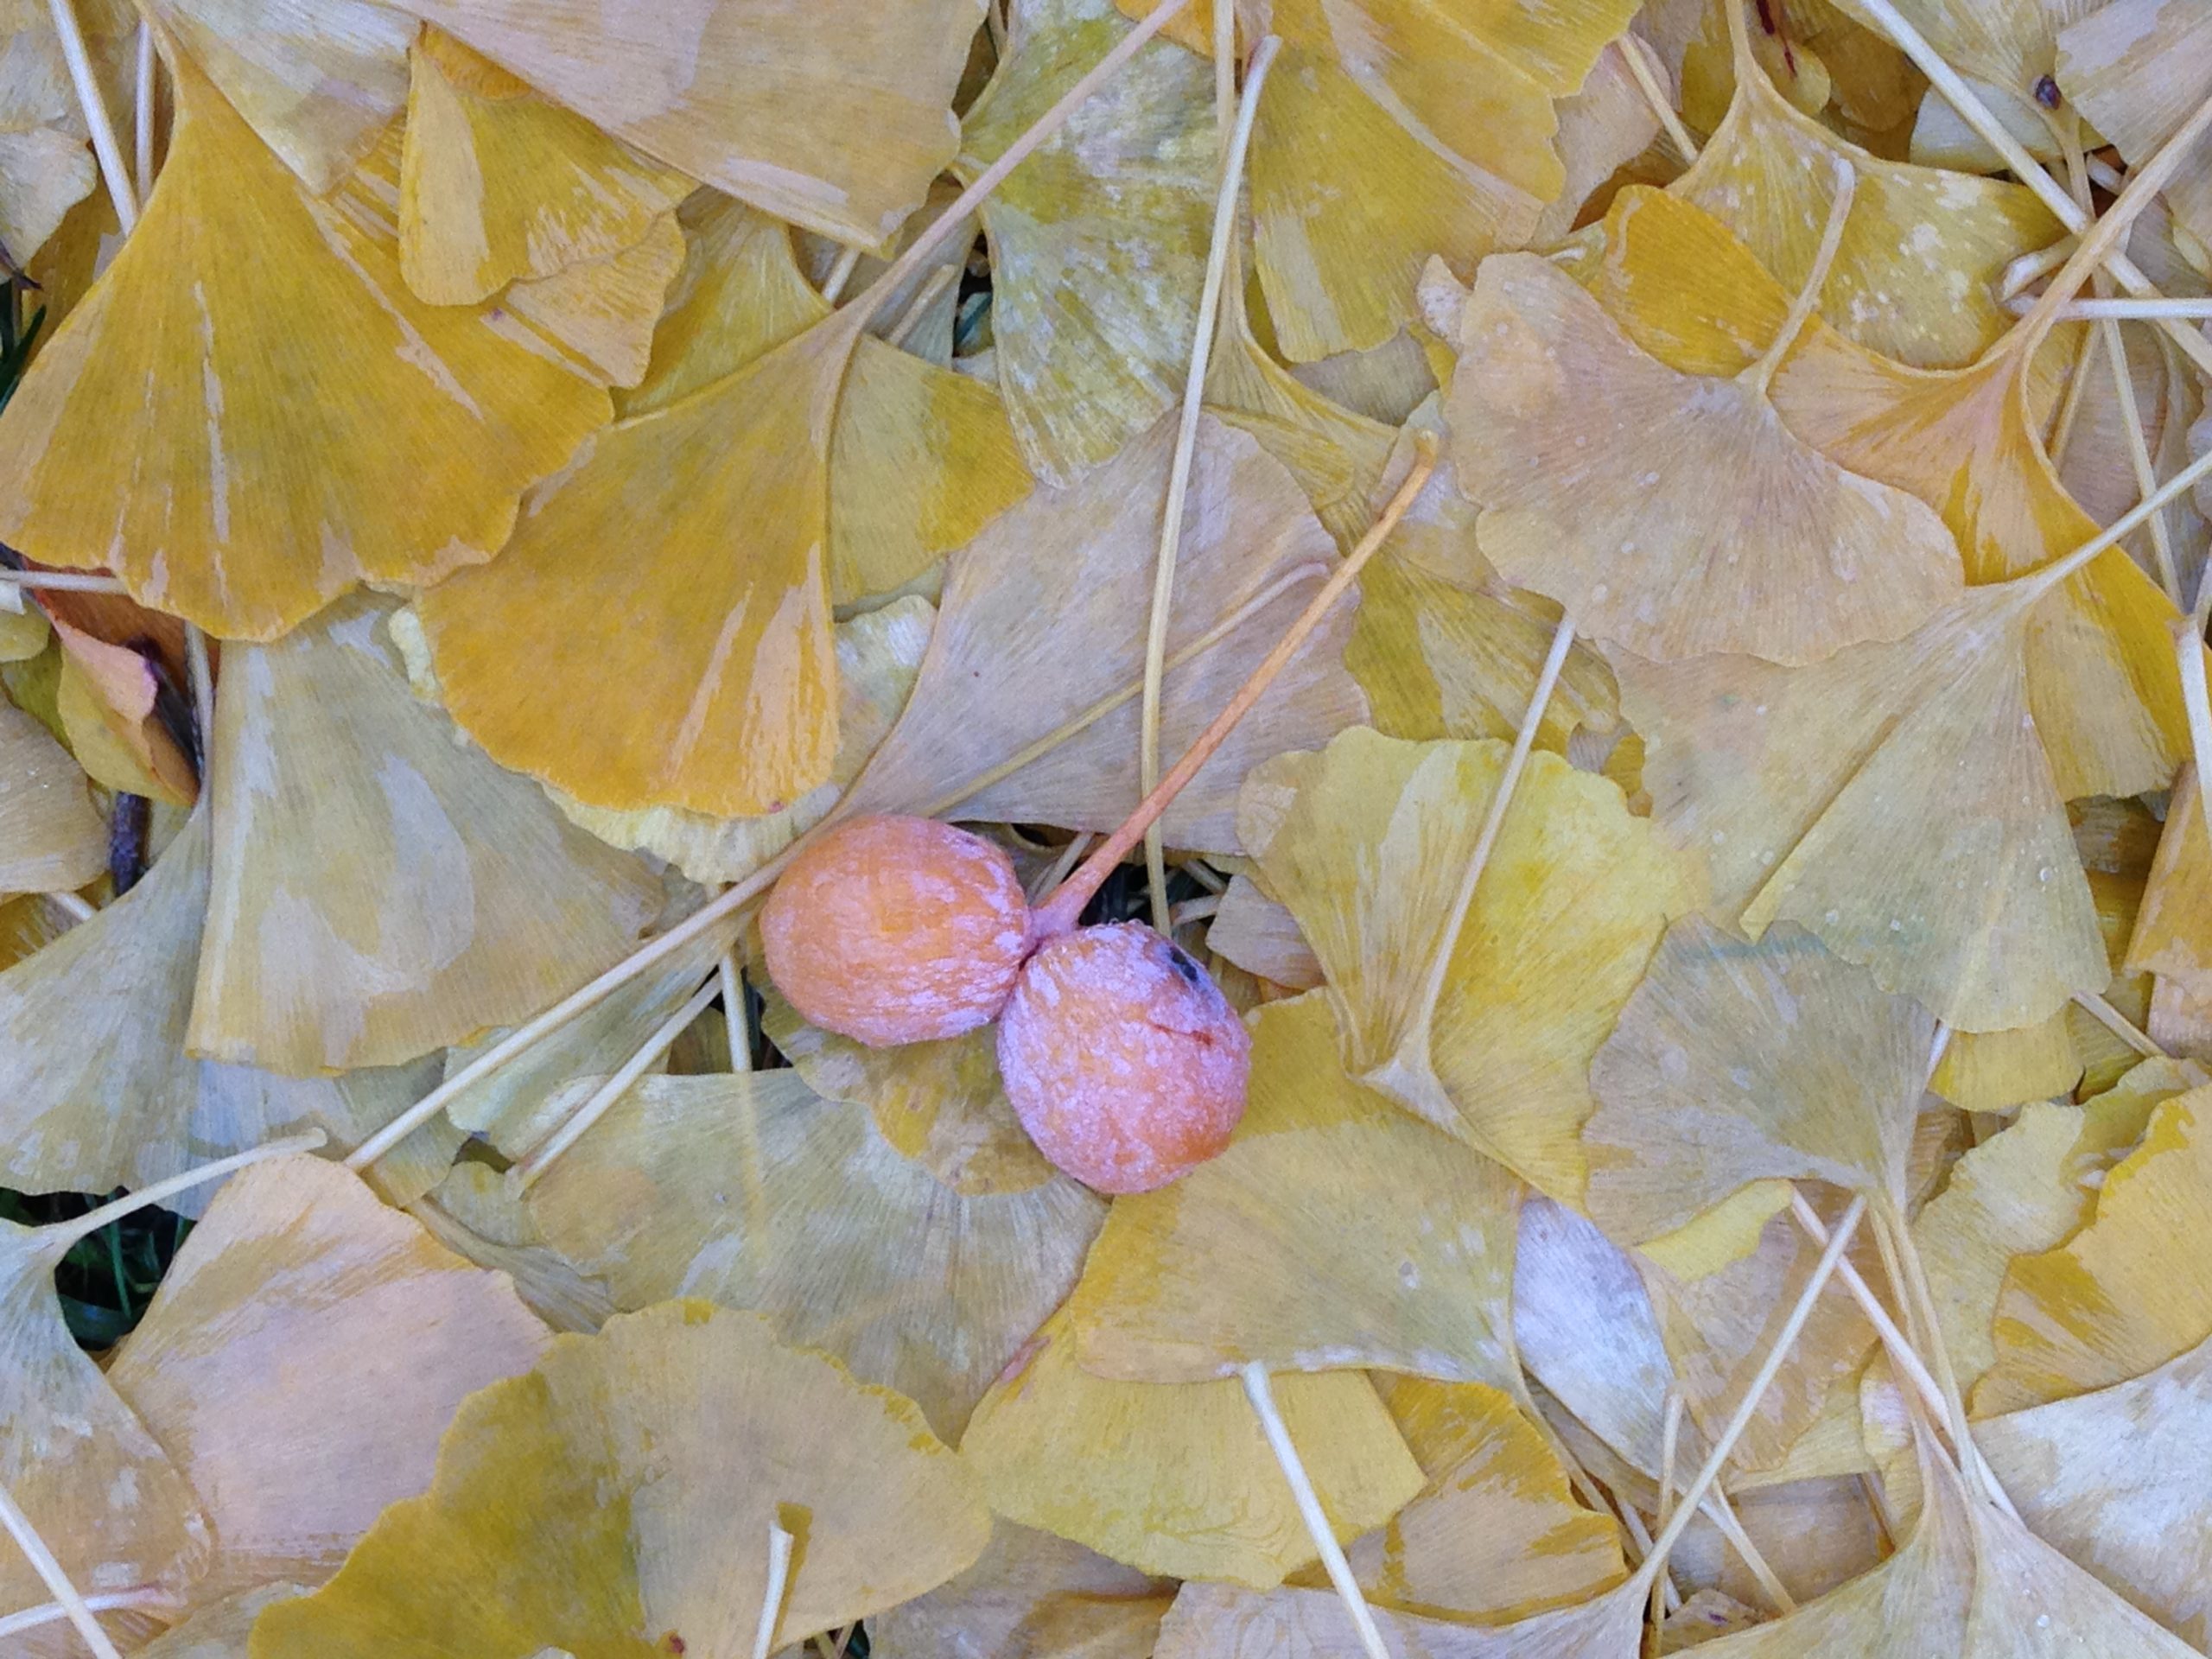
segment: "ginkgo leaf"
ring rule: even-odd
[[[2200,1344],[2152,1371],[2108,1388],[1979,1421],[1974,1428],[1977,1446],[2034,1532],[2183,1639],[2202,1647],[2212,1634],[2212,1521],[2205,1503],[2212,1472],[2205,1460],[2202,1422],[2212,1405],[2212,1344]]]
[[[732,883],[751,874],[824,816],[880,745],[906,704],[934,623],[935,611],[927,600],[911,595],[834,626],[839,697],[838,748],[829,779],[779,812],[751,817],[721,818],[671,806],[623,813],[584,804],[552,791],[556,804],[577,824],[613,845],[635,848],[667,860],[700,884]]]
[[[1996,86],[2015,97],[2034,101],[2038,80],[2053,72],[2059,23],[2085,9],[2065,0],[1896,0],[1897,10],[1909,20],[1945,61],[1961,72]]]
[[[172,805],[189,806],[198,795],[197,768],[162,707],[165,682],[153,658],[130,645],[113,644],[56,617],[51,623],[60,654],[54,709],[65,741],[93,780],[114,792],[142,794]]]
[[[1417,495],[1389,543],[1361,574],[1362,601],[1344,660],[1373,705],[1373,725],[1387,735],[1409,739],[1515,737],[1560,621],[1554,602],[1510,586],[1497,572],[1477,543],[1478,510],[1459,488],[1457,470],[1447,455]],[[1605,733],[1617,724],[1617,696],[1609,670],[1591,644],[1577,639],[1569,652],[1534,740],[1538,747],[1560,752],[1577,727]],[[1439,399],[1432,398],[1413,415],[1370,496],[1372,508],[1402,476],[1413,432],[1441,425]]]
[[[403,0],[403,9],[437,25],[558,102],[669,166],[772,213],[852,245],[874,247],[888,240],[955,152],[957,130],[950,106],[982,10],[976,0],[929,0],[890,8],[862,3],[796,11],[765,0],[647,0],[612,11],[589,0]]]
[[[644,865],[572,827],[529,781],[496,767],[414,697],[382,626],[391,603],[353,599],[271,645],[232,647],[218,690],[209,776],[213,876],[188,1042],[194,1054],[300,1075],[398,1063],[529,1017],[629,951],[663,906],[662,885]]]
[[[439,1243],[469,1262],[508,1274],[521,1300],[556,1331],[587,1334],[598,1331],[618,1310],[606,1286],[585,1274],[546,1244],[524,1205],[500,1172],[483,1162],[458,1161],[433,1191],[406,1207]]]
[[[532,494],[501,557],[429,589],[416,601],[443,696],[457,722],[502,766],[533,774],[589,805],[626,810],[670,804],[726,817],[779,810],[827,779],[836,746],[836,671],[823,563],[830,427],[857,334],[847,315],[827,320],[684,399],[609,427],[563,472]],[[623,687],[622,696],[577,697],[575,658],[542,648],[547,638],[591,641],[590,679]],[[642,520],[658,526],[642,560],[630,527]],[[566,718],[545,720],[548,706],[564,707]]]
[[[2094,537],[2098,528],[2063,490],[2038,437],[2031,400],[2038,329],[2017,328],[1973,364],[1955,372],[1918,371],[1858,348],[1816,319],[1775,375],[1773,401],[1790,430],[1842,466],[1914,494],[1942,514],[1956,541],[1970,585],[1998,582],[2053,562]],[[2031,707],[2064,795],[2124,794],[2165,785],[2186,744],[2170,634],[2172,605],[2118,548],[2072,575],[2029,628],[2028,671]],[[1787,310],[1788,295],[1720,224],[1687,203],[1656,192],[1627,192],[1611,214],[1599,296],[1633,340],[1680,370],[1733,374],[1761,353]]]
[[[995,1029],[987,1027],[956,1038],[874,1048],[807,1024],[771,985],[763,987],[762,1031],[817,1094],[868,1108],[884,1141],[954,1192],[968,1196],[1026,1192],[1053,1179],[1054,1171],[1022,1128],[1006,1095],[996,1061]]]
[[[1878,1217],[1894,1228],[1905,1221],[1907,1166],[1936,1020],[1907,999],[1883,994],[1867,974],[1834,957],[1799,928],[1777,925],[1751,944],[1699,918],[1688,918],[1671,927],[1611,1033],[1592,1062],[1589,1084],[1599,1107],[1582,1129],[1590,1169],[1586,1200],[1589,1214],[1617,1240],[1671,1263],[1668,1238],[1752,1185],[1814,1181],[1865,1194]],[[1735,1243],[1735,1254],[1752,1245],[1764,1217]]]
[[[1976,1414],[1990,1415],[2087,1392],[2142,1375],[2212,1337],[2212,1277],[2195,1254],[2172,1246],[2212,1220],[2212,1135],[2201,1131],[2198,1115],[2212,1098],[2202,1087],[2164,1101],[2152,1115],[2139,1147],[2105,1176],[2090,1223],[2056,1249],[2012,1261],[1995,1306],[1994,1361],[1972,1395]]]
[[[1586,1069],[1639,976],[1667,919],[1688,907],[1671,863],[1609,782],[1574,771],[1554,755],[1533,755],[1456,938],[1441,938],[1507,754],[1503,743],[1404,743],[1355,727],[1319,753],[1286,755],[1255,772],[1241,804],[1238,825],[1264,885],[1295,914],[1326,976],[1347,1070],[1357,1079],[1507,1165],[1541,1190],[1579,1199],[1586,1171],[1576,1132],[1591,1109]]]
[[[638,244],[602,257],[575,263],[545,277],[512,283],[501,296],[505,308],[556,341],[601,383],[613,388],[636,385],[647,372],[652,339],[668,290],[683,263],[685,243],[672,213],[655,219]]]
[[[1334,1659],[1354,1651],[1357,1637],[1341,1600],[1332,1591],[1290,1587],[1262,1593],[1224,1585],[1192,1582],[1183,1586],[1162,1625],[1154,1659]],[[1371,1615],[1390,1659],[1613,1659],[1637,1649],[1644,1612],[1641,1599],[1612,1593],[1493,1629],[1375,1607]]]
[[[399,146],[393,136],[326,200],[308,196],[212,86],[181,66],[176,126],[159,192],[105,278],[42,350],[0,418],[0,438],[20,460],[0,493],[0,538],[45,563],[76,569],[111,565],[138,598],[230,637],[272,638],[359,582],[418,582],[492,556],[507,537],[521,491],[562,464],[610,408],[605,391],[531,329],[490,309],[423,307],[400,281],[391,205]],[[236,269],[239,246],[257,257]]]
[[[2140,165],[2212,89],[2212,31],[2197,9],[2160,0],[2115,0],[2113,3],[2071,17],[2058,36],[2057,81],[2067,96],[2128,162]],[[2166,187],[2165,195],[2176,218],[2201,242],[2212,235],[2212,185],[2205,178],[2206,146],[2201,139],[2193,162]]]
[[[184,1044],[210,877],[210,838],[205,809],[194,814],[143,880],[121,899],[0,975],[0,1139],[9,1184],[27,1191],[105,1192],[177,1174],[197,1158],[227,1154],[302,1127],[322,1127],[340,1148],[364,1141],[423,1092],[420,1068],[374,1069],[337,1078],[297,1078],[189,1057]],[[404,1143],[381,1173],[397,1189],[432,1185],[449,1162],[457,1135],[429,1127]],[[197,1194],[185,1193],[175,1207],[194,1210]]]
[[[613,1319],[598,1337],[558,1336],[531,1373],[484,1389],[464,1402],[440,1445],[436,1476],[427,1493],[387,1508],[334,1578],[312,1596],[270,1607],[253,1630],[255,1659],[346,1659],[408,1649],[526,1656],[556,1643],[592,1655],[749,1652],[767,1583],[769,1530],[791,1515],[805,1534],[775,1629],[786,1644],[924,1592],[966,1567],[987,1545],[990,1524],[957,1463],[904,1397],[859,1383],[832,1358],[782,1346],[760,1317],[679,1300]]]
[[[191,1581],[206,1567],[212,1546],[206,1517],[184,1476],[71,1335],[56,1296],[53,1273],[82,1230],[66,1223],[35,1230],[0,1219],[0,1483],[48,1544],[79,1592],[94,1594],[152,1585],[181,1606]],[[16,1610],[48,1599],[41,1580],[19,1551],[0,1557],[0,1604]]]
[[[1554,105],[1558,126],[1554,143],[1565,179],[1560,194],[1545,207],[1530,236],[1531,245],[1546,248],[1565,240],[1605,187],[1652,145],[1662,129],[1656,113],[1627,61],[1630,52],[1649,53],[1637,35],[1625,33],[1616,39],[1611,50],[1599,52],[1577,91]]]
[[[1247,875],[1233,875],[1206,931],[1207,950],[1260,978],[1296,991],[1310,990],[1322,984],[1321,969],[1289,909],[1265,895]]]
[[[407,283],[417,297],[437,305],[464,305],[486,299],[513,281],[547,277],[577,262],[603,258],[639,244],[656,220],[691,193],[688,178],[647,159],[435,29],[423,30],[413,46],[399,204],[401,262]]]
[[[1567,174],[1553,146],[1555,101],[1577,92],[1605,45],[1623,31],[1637,7],[1618,0],[1569,7],[1448,12],[1411,0],[1277,0],[1271,22],[1283,50],[1260,101],[1251,165],[1255,265],[1285,355],[1297,362],[1382,345],[1415,316],[1412,294],[1423,264],[1436,253],[1462,273],[1494,249],[1522,246],[1535,232],[1543,206],[1562,194]]]
[[[1913,1219],[1912,1230],[1927,1275],[1934,1313],[1959,1387],[1968,1391],[1996,1359],[1992,1323],[2012,1258],[2055,1249],[2089,1217],[2094,1196],[2075,1178],[2075,1148],[2082,1134],[2084,1115],[2079,1109],[2051,1102],[2032,1102],[2022,1107],[2015,1122],[1961,1157],[1945,1187]]]
[[[377,0],[147,0],[146,10],[192,65],[175,66],[180,81],[204,76],[315,196],[327,195],[370,149],[409,99],[409,48],[418,29],[404,13]]]
[[[846,810],[918,812],[1109,831],[1136,804],[1137,779],[1127,762],[1136,748],[1145,630],[1173,425],[1170,417],[1068,489],[1042,488],[995,519],[952,561],[938,621],[906,710],[846,798]],[[1335,549],[1291,476],[1249,437],[1202,417],[1194,453],[1166,657],[1160,752],[1180,753],[1222,708],[1336,563]],[[1338,660],[1351,618],[1336,611],[1164,815],[1166,842],[1198,850],[1240,851],[1232,813],[1245,772],[1269,756],[1319,742],[1365,715],[1363,699]]]
[[[283,1581],[265,1584],[195,1608],[190,1616],[135,1651],[143,1659],[248,1659],[251,1630],[263,1611],[275,1603],[307,1593],[305,1586]]]
[[[1119,452],[1175,402],[1187,374],[1217,181],[1211,73],[1196,57],[1171,43],[1152,42],[984,204],[982,219],[992,255],[994,356],[1009,417],[1032,469],[1050,483],[1065,485]],[[995,79],[965,118],[959,168],[969,178],[997,157],[1131,28],[1109,0],[1014,0],[1007,12],[1008,45]]]
[[[1654,801],[1653,823],[1669,842],[1703,861],[1714,912],[1756,934],[1777,919],[1798,922],[1843,958],[1870,967],[1883,988],[1911,996],[1949,1023],[1971,1032],[2026,1027],[2051,1014],[2076,990],[2101,991],[2109,976],[2093,903],[2029,701],[2023,653],[2039,592],[2033,580],[1970,590],[1900,643],[1852,647],[1820,664],[1789,671],[1746,657],[1717,656],[1666,664],[1616,654],[1624,715],[1646,740],[1644,778]]]
[[[1574,1502],[1564,1465],[1508,1394],[1475,1383],[1449,1384],[1395,1377],[1381,1384],[1386,1402],[1402,1422],[1411,1412],[1448,1412],[1465,1452],[1438,1464],[1421,1459],[1429,1484],[1382,1529],[1353,1542],[1345,1552],[1356,1576],[1370,1598],[1402,1611],[1499,1624],[1592,1598],[1618,1584],[1626,1573],[1616,1523]]]
[[[783,1339],[834,1353],[860,1377],[909,1394],[943,1436],[956,1440],[993,1379],[1072,1286],[1104,1208],[1090,1192],[1060,1176],[1025,1191],[971,1197],[957,1194],[881,1140],[863,1109],[817,1096],[793,1071],[741,1075],[645,1077],[531,1189],[530,1211],[550,1245],[610,1287],[620,1306],[636,1307],[678,1291],[766,1314]]]
[[[1668,192],[1720,220],[1781,284],[1793,289],[1807,279],[1834,193],[1839,162],[1856,177],[1851,213],[1820,297],[1819,314],[1849,340],[1903,363],[1929,368],[1963,365],[1997,340],[2012,320],[1998,306],[1995,289],[2010,262],[2059,239],[2064,229],[2025,186],[1883,158],[1847,141],[1779,95],[1765,72],[1739,72],[1729,111],[1692,167]]]
[[[2166,818],[2123,965],[2127,973],[2152,973],[2177,981],[2195,995],[2212,992],[2212,840],[2208,838],[2196,762],[2186,762],[2175,779]]]
[[[1581,1214],[1540,1195],[1531,1195],[1522,1205],[1515,1259],[1513,1296],[1515,1343],[1527,1372],[1630,1467],[1657,1480],[1663,1461],[1667,1399],[1679,1386],[1649,1294],[1631,1259]],[[1696,1427],[1685,1424],[1679,1442],[1688,1455],[1695,1455]]]
[[[45,893],[74,889],[92,881],[107,866],[107,829],[93,804],[83,769],[35,719],[0,697],[0,893]]]
[[[1078,1366],[1066,1314],[1047,1320],[977,1408],[961,1448],[995,1514],[1056,1534],[1150,1573],[1268,1586],[1314,1559],[1315,1549],[1242,1387],[1233,1380],[1164,1385],[1094,1378]],[[1343,1541],[1380,1524],[1419,1491],[1424,1478],[1367,1379],[1357,1372],[1282,1375],[1271,1384],[1277,1405],[1333,1530]]]
[[[933,1659],[954,1652],[972,1659],[1150,1659],[1161,1618],[1173,1600],[1175,1586],[1049,1534],[1002,1522],[995,1526],[990,1546],[976,1563],[949,1584],[868,1621],[871,1655],[879,1659]]]
[[[1501,255],[1483,263],[1461,321],[1461,354],[1450,398],[1455,460],[1465,491],[1484,507],[1477,529],[1484,550],[1506,579],[1554,597],[1575,615],[1578,629],[1661,659],[1733,651],[1793,664],[1821,659],[1847,645],[1904,635],[1961,586],[1957,550],[1936,514],[1905,493],[1847,472],[1790,433],[1768,397],[1764,362],[1728,380],[1685,375],[1643,353],[1570,277],[1534,255]]]
[[[76,137],[45,125],[0,133],[0,240],[18,261],[27,261],[53,237],[69,209],[90,194],[97,184],[97,171],[89,150]]]
[[[308,1586],[324,1580],[387,1504],[429,1485],[439,1438],[465,1395],[535,1364],[550,1335],[501,1275],[474,1268],[433,1241],[413,1220],[384,1205],[357,1175],[316,1158],[271,1159],[228,1179],[176,1255],[154,1300],[107,1373],[110,1384],[176,1462],[211,1522],[216,1550],[192,1591],[195,1605],[282,1578]]]
[[[1231,1376],[1255,1361],[1274,1371],[1375,1367],[1509,1389],[1518,1386],[1510,1310],[1516,1185],[1506,1170],[1344,1075],[1330,1002],[1319,995],[1266,1006],[1255,1014],[1252,1075],[1246,1112],[1227,1150],[1160,1191],[1116,1202],[1067,1306],[1081,1364],[1092,1374],[1134,1381],[1187,1382]]]

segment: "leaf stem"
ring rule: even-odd
[[[97,1659],[122,1659],[120,1655],[45,1540],[3,1484],[0,1485],[0,1527],[6,1530]]]
[[[1243,1366],[1240,1373],[1245,1391],[1268,1444],[1292,1491],[1297,1508],[1331,1580],[1352,1623],[1362,1648],[1370,1659],[1390,1659],[1367,1603],[1333,1531],[1274,1399],[1266,1365],[1255,1361]]]

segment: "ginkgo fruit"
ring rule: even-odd
[[[1030,909],[1006,851],[978,836],[933,819],[900,815],[873,815],[847,819],[803,849],[778,883],[760,918],[767,969],[777,987],[810,1022],[875,1047],[952,1038],[990,1021],[1006,1004],[1031,946]]]
[[[999,1027],[998,1057],[1007,1096],[1024,1128],[1054,1166],[1102,1192],[1141,1192],[1164,1185],[1224,1150],[1244,1111],[1251,1040],[1237,1014],[1203,969],[1170,940],[1141,924],[1122,923],[1081,929],[1046,943],[1023,969]]]

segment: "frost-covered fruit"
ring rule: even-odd
[[[953,1037],[986,1024],[999,1014],[1013,988],[1031,944],[1030,909],[1007,852],[989,841],[931,818],[865,815],[836,825],[801,852],[779,880],[760,918],[768,973],[785,998],[810,1023],[877,1047]]]
[[[1047,1159],[1065,1173],[1103,1193],[1138,1193],[1164,1185],[1224,1150],[1245,1109],[1250,1037],[1237,1014],[1201,966],[1148,926],[1125,923],[1079,929],[1046,943],[1027,962],[1001,1017],[996,1048],[1004,1086],[1020,1122]]]

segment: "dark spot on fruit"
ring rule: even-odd
[[[2063,93],[2053,78],[2046,73],[2035,83],[2033,92],[2036,100],[2044,109],[2055,111],[2061,105]]]
[[[1177,974],[1187,983],[1194,987],[1198,986],[1204,977],[1203,971],[1194,961],[1179,947],[1171,944],[1168,948],[1171,963]]]

